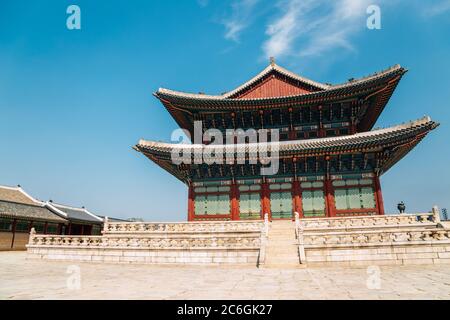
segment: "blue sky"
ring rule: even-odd
[[[386,211],[394,212],[397,201],[404,200],[408,211],[428,211],[433,204],[450,208],[449,133],[450,109],[450,0],[427,1],[403,0],[384,1],[348,0],[220,1],[216,0],[182,1],[105,1],[2,0],[0,4],[0,147],[0,184],[21,185],[35,197],[76,206],[83,205],[96,213],[119,217],[142,217],[149,220],[169,221],[186,219],[187,190],[184,185],[131,148],[140,138],[168,141],[176,124],[152,93],[161,87],[193,92],[220,93],[231,89],[252,77],[267,65],[269,56],[274,55],[278,64],[317,81],[337,83],[366,75],[398,63],[409,69],[379,120],[376,127],[388,126],[419,118],[426,114],[442,124],[382,178]],[[381,8],[382,30],[366,29],[366,7],[373,2]],[[71,3],[81,7],[82,30],[66,29],[66,9]]]

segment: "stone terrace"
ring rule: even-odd
[[[0,252],[0,299],[450,299],[450,267],[441,265],[413,266],[381,266],[381,282],[380,289],[369,289],[367,285],[370,274],[367,268],[350,268],[346,267],[320,268],[259,269],[252,266],[231,267],[227,266],[164,266],[152,265],[79,263],[38,260],[26,260],[26,252]],[[68,267],[79,266],[81,273],[81,288],[77,290],[68,290],[67,283],[69,278]]]

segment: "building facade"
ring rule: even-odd
[[[329,217],[384,214],[383,198],[379,178],[439,124],[427,117],[404,124],[383,129],[371,130],[406,71],[399,65],[360,79],[351,79],[346,83],[335,85],[320,83],[295,74],[277,65],[272,59],[270,65],[256,76],[237,88],[221,95],[191,94],[161,88],[154,94],[191,139],[191,144],[174,144],[140,140],[134,148],[183,182],[188,186],[188,220],[235,220],[262,219],[266,212],[270,219],[291,219],[296,211],[302,217]],[[277,171],[270,174],[263,173],[269,159],[277,162]],[[268,138],[253,140],[248,130],[268,134]],[[220,144],[216,140],[220,136],[225,138]],[[227,156],[216,157],[220,153]]]
[[[40,234],[61,234],[67,224],[69,223],[67,219],[61,217],[53,212],[46,204],[35,199],[23,190],[20,186],[16,187],[0,186],[0,250],[24,250],[29,237],[29,233],[32,227]]]
[[[0,250],[24,250],[32,227],[37,234],[72,235],[100,235],[103,225],[103,218],[97,216],[84,208],[79,208],[62,205],[51,202],[44,202],[36,199],[26,192],[19,186],[15,187],[3,186],[0,185]]]

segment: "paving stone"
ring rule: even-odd
[[[450,299],[450,268],[446,265],[380,266],[380,289],[368,289],[368,278],[374,275],[365,267],[354,267],[342,266],[336,267],[280,268],[258,268],[251,266],[195,266],[114,264],[110,263],[53,261],[41,260],[28,260],[25,252],[0,252],[0,299]],[[70,289],[67,284],[71,278],[75,276],[73,266],[79,267],[80,287]]]

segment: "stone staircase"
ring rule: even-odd
[[[297,240],[295,236],[295,225],[293,221],[287,220],[275,220],[270,223],[266,251],[266,260],[265,267],[271,268],[300,267],[298,252],[298,247]]]

